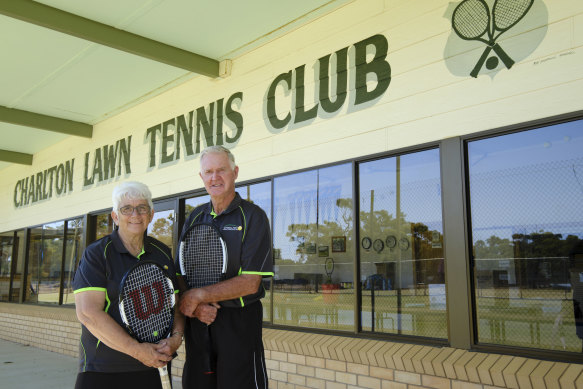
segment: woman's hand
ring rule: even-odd
[[[159,351],[160,344],[144,343],[138,343],[135,348],[133,348],[132,356],[139,361],[145,365],[149,367],[159,368],[165,366],[168,362],[172,360],[172,354],[168,355]]]
[[[160,341],[157,346],[157,351],[164,354],[169,357],[173,358],[174,353],[178,350],[182,342],[182,333],[176,332],[169,337]]]

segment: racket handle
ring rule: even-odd
[[[164,366],[158,369],[162,385],[162,389],[172,389],[171,383],[170,380],[170,374],[169,376],[167,365]]]
[[[472,77],[477,78],[477,76],[480,71],[492,48],[490,46],[486,46],[481,56],[473,69],[470,74]]]
[[[510,69],[513,65],[515,63],[497,43],[495,43],[492,47],[493,49],[508,69]]]

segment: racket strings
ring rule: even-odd
[[[120,295],[126,323],[135,336],[141,341],[145,342],[156,343],[165,337],[173,322],[174,290],[170,281],[162,271],[156,265],[145,265],[136,267],[126,278],[123,289]]]
[[[489,12],[486,6],[482,2],[475,0],[466,0],[457,7],[454,13],[452,21],[455,28],[462,37],[466,39],[473,39],[481,36],[488,30],[489,24]]]
[[[495,27],[499,30],[505,30],[511,27],[521,19],[526,13],[530,7],[532,0],[501,0],[503,1],[498,1],[494,4],[493,13]]]
[[[197,288],[217,283],[223,280],[223,264],[224,252],[220,237],[213,227],[206,225],[198,225],[188,232],[182,248],[182,259],[183,273],[190,288]]]

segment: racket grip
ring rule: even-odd
[[[481,56],[473,69],[470,74],[472,77],[477,78],[478,74],[480,71],[491,50],[491,46],[486,46]]]
[[[162,389],[172,389],[172,388],[170,380],[170,374],[169,376],[167,365],[166,366],[159,368],[158,368],[161,381],[162,385]]]
[[[495,43],[492,48],[496,53],[508,69],[510,69],[514,64],[515,63],[507,54],[498,44],[499,43]]]

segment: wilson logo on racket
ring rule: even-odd
[[[160,313],[164,307],[165,303],[165,296],[164,285],[161,281],[157,281],[149,285],[143,286],[140,288],[128,292],[128,296],[131,300],[134,307],[136,317],[142,320],[147,320],[152,315],[156,315]],[[155,300],[152,292],[153,288],[156,292],[156,298]],[[144,302],[142,298],[142,294],[145,299],[145,310],[144,307]]]
[[[495,0],[491,11],[485,0],[464,0],[456,6],[452,16],[452,28],[461,39],[479,41],[487,45],[470,74],[475,79],[485,63],[487,69],[492,70],[498,66],[498,57],[509,70],[515,63],[497,42],[499,37],[518,23],[528,12],[533,4],[534,0]],[[488,57],[492,49],[497,56]]]

